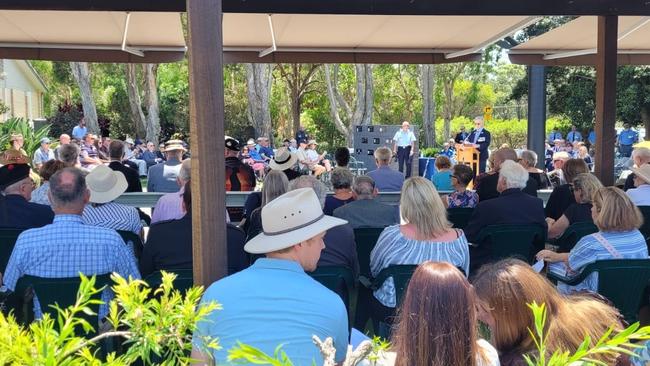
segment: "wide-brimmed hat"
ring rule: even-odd
[[[90,192],[90,202],[95,203],[105,203],[113,201],[125,192],[128,186],[127,180],[122,172],[112,170],[112,169],[104,165],[97,165],[86,177],[86,182],[88,189]]]
[[[273,159],[269,162],[269,166],[272,170],[276,170],[283,171],[291,168],[296,164],[297,160],[297,156],[289,151],[286,147],[282,147],[277,150]]]
[[[229,136],[225,136],[225,148],[232,151],[240,151],[241,148],[238,140],[234,138]]]
[[[20,133],[12,133],[10,136],[10,142],[16,141],[14,140],[21,138],[19,139],[24,139],[23,135]]]
[[[185,148],[182,140],[170,140],[165,143],[165,151],[170,151],[179,150],[186,151],[186,148]]]
[[[25,164],[8,164],[0,167],[0,189],[3,189],[28,177],[29,177],[30,169],[29,165]]]
[[[131,138],[127,138],[123,141],[128,144],[134,145],[134,140]]]
[[[256,144],[255,140],[251,138],[252,139],[248,139],[247,142],[247,146],[252,146],[256,145]]]
[[[310,145],[317,145],[319,144],[315,141],[317,140],[312,139],[310,140],[309,140],[307,144]]]
[[[632,168],[634,174],[645,182],[649,184],[650,184],[650,164],[644,164],[637,168],[637,167]]]
[[[287,248],[314,237],[321,233],[333,227],[346,224],[347,221],[330,216],[324,215],[318,198],[312,188],[304,188],[294,190],[284,194],[265,205],[261,211],[263,231],[245,244],[244,250],[250,253],[257,254],[270,253]]]

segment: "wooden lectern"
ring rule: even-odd
[[[471,167],[475,175],[478,175],[479,167],[479,156],[480,154],[478,149],[472,146],[468,146],[463,144],[455,144],[456,152],[457,162],[468,165]]]

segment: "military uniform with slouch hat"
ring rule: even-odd
[[[238,154],[241,148],[239,141],[229,136],[225,136],[225,187],[226,191],[251,191],[255,189],[256,183],[255,175],[253,170],[249,165],[245,164],[238,158]]]

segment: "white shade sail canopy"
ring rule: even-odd
[[[223,17],[224,54],[226,62],[315,62],[430,63],[455,62],[478,58],[484,48],[534,22],[537,17],[513,16],[412,16],[350,15],[282,14],[257,14],[225,13]]]
[[[128,12],[32,11],[0,10],[0,58],[42,59],[88,61],[137,62],[165,62],[178,61],[184,57],[186,47],[179,13]]]
[[[577,18],[561,26],[517,46],[508,51],[510,59],[513,63],[550,65],[589,65],[594,64],[597,44],[597,17],[586,16]],[[634,16],[619,17],[618,28],[618,64],[650,64],[650,17]]]

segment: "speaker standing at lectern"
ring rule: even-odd
[[[491,142],[491,136],[489,131],[484,128],[484,122],[483,117],[477,116],[474,120],[474,128],[471,132],[465,139],[463,143],[466,145],[473,146],[479,149],[479,173],[484,173],[486,169],[486,163],[489,155],[488,148]]]

